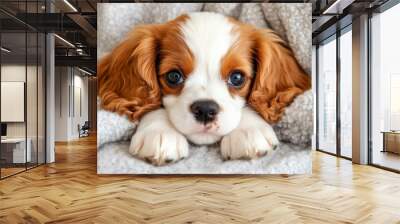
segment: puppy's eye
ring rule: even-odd
[[[174,70],[167,73],[165,78],[168,85],[169,85],[173,87],[180,85],[184,81],[183,76],[180,71]]]
[[[228,79],[228,84],[236,88],[237,88],[241,87],[244,83],[245,82],[245,78],[243,74],[239,71],[235,71],[231,73]]]

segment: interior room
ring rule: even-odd
[[[398,171],[400,161],[398,150],[398,101],[395,97],[398,93],[397,63],[394,55],[397,50],[398,44],[394,43],[399,34],[392,28],[399,15],[399,4],[386,9],[383,4],[376,10],[372,10],[368,15],[368,33],[365,45],[367,58],[362,62],[366,64],[367,80],[363,87],[367,96],[364,102],[367,104],[365,116],[367,125],[363,128],[367,130],[365,137],[371,144],[367,146],[368,152],[364,158],[368,164],[386,169]],[[353,88],[358,86],[351,83],[363,81],[354,77],[357,68],[353,68],[355,55],[352,51],[357,43],[354,37],[353,24],[348,15],[340,19],[341,25],[335,30],[325,30],[318,34],[313,40],[317,68],[316,72],[317,80],[316,108],[318,112],[317,121],[317,132],[316,145],[317,150],[355,161],[360,158],[352,158],[356,153],[352,147],[352,135],[354,131],[351,123],[361,115],[352,111],[354,96]]]
[[[2,47],[1,56],[1,130],[1,177],[6,177],[35,167],[45,162],[45,86],[45,76],[44,72],[45,60],[45,35],[33,29],[25,27],[15,27],[16,31],[6,32],[2,32],[1,39]]]
[[[94,41],[82,35],[84,31],[76,24],[74,29],[61,27],[57,25],[43,25],[44,19],[37,17],[45,14],[51,10],[55,13],[64,10],[72,10],[68,4],[52,1],[2,1],[1,5],[2,9],[1,14],[2,23],[1,40],[1,134],[2,138],[1,151],[1,178],[5,178],[44,164],[54,162],[54,144],[61,144],[88,136],[89,132],[94,133],[97,125],[96,118],[96,92],[95,61],[90,57],[96,57],[91,46]],[[58,31],[51,36],[48,35],[48,31]],[[91,6],[85,3],[89,11],[93,10]],[[54,128],[50,130],[46,129],[50,124]],[[69,36],[73,39],[68,41],[65,36]]]
[[[397,55],[400,50],[400,32],[397,27],[400,20],[400,2],[396,0],[309,0],[253,2],[255,8],[265,4],[284,3],[311,4],[312,48],[312,92],[314,104],[312,150],[312,174],[299,175],[98,175],[97,161],[99,141],[97,128],[98,90],[97,57],[98,4],[127,3],[132,1],[94,0],[1,0],[0,5],[0,112],[1,133],[0,156],[0,223],[251,223],[400,223],[400,137],[400,66]]]

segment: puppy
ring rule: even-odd
[[[301,68],[288,47],[273,31],[266,29],[259,29],[219,14],[203,12],[180,16],[164,24],[158,24],[138,26],[109,54],[102,58],[98,66],[99,93],[102,108],[125,115],[132,121],[140,121],[130,144],[130,153],[155,165],[162,165],[179,160],[188,156],[189,142],[198,145],[207,145],[221,142],[220,146],[221,154],[224,159],[253,159],[264,155],[269,151],[275,149],[279,142],[270,124],[276,122],[280,119],[285,108],[292,102],[295,97],[311,87],[310,78]]]

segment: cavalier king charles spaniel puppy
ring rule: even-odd
[[[207,145],[220,143],[220,152],[223,159],[252,159],[264,156],[267,152],[276,148],[279,142],[270,124],[279,121],[285,109],[295,97],[311,87],[310,78],[299,65],[289,47],[272,30],[256,28],[220,14],[205,12],[198,12],[180,16],[166,23],[137,26],[112,52],[101,59],[98,65],[99,95],[102,108],[126,116],[132,121],[139,121],[136,131],[132,138],[129,152],[135,156],[156,165],[162,165],[188,157],[190,143],[196,145]]]

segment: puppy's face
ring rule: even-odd
[[[242,109],[246,103],[253,77],[251,48],[250,41],[243,38],[238,27],[226,17],[216,14],[208,14],[198,13],[184,17],[174,32],[168,32],[160,44],[160,64],[158,78],[161,84],[162,102],[167,111],[172,124],[192,142],[198,144],[210,144],[215,142],[235,128],[240,122]]]
[[[240,23],[222,15],[211,13],[192,13],[178,18],[165,24],[145,26],[135,29],[129,38],[123,42],[99,64],[99,76],[100,94],[103,108],[126,114],[132,120],[138,120],[143,113],[164,105],[173,126],[195,144],[212,144],[237,127],[241,119],[242,108],[247,104],[260,113],[266,121],[275,122],[280,118],[284,108],[299,94],[310,87],[310,81],[282,40],[269,30],[263,30]]]

